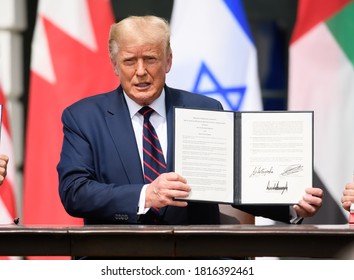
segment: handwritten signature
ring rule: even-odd
[[[302,171],[303,171],[303,165],[299,164],[293,164],[295,165],[291,165],[286,168],[285,169],[281,174],[282,176],[286,176],[291,174],[298,173]]]
[[[273,174],[274,173],[273,170],[273,166],[267,168],[260,166],[256,166],[252,172],[249,177],[258,176],[256,175],[261,176],[265,176],[269,174]]]
[[[271,181],[268,181],[266,189],[268,191],[280,191],[282,195],[286,191],[288,191],[288,183],[286,180],[285,183],[286,184],[282,185],[281,186],[280,181],[273,181],[271,184]]]

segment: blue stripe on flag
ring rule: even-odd
[[[245,33],[248,37],[250,41],[254,43],[248,23],[244,9],[243,5],[241,0],[224,0],[225,3],[237,21],[238,21]]]

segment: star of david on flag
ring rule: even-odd
[[[212,97],[220,101],[225,109],[234,111],[249,110],[262,110],[262,104],[259,84],[256,48],[252,39],[241,1],[237,0],[175,0],[171,20],[171,44],[173,55],[173,66],[171,71],[167,76],[167,85],[187,90]]]
[[[192,90],[192,92],[200,93],[201,94],[214,97],[227,103],[230,108],[235,111],[239,110],[240,106],[241,106],[246,89],[246,86],[232,87],[224,88],[213,74],[209,68],[203,63],[202,64],[200,70],[197,76],[195,84]],[[203,80],[208,79],[207,83],[210,82],[210,88],[204,88]]]
[[[262,110],[262,104],[258,74],[257,55],[256,50],[247,21],[241,0],[174,0],[171,22],[171,46],[173,54],[172,68],[167,77],[167,85],[212,97],[220,101],[225,110],[240,111],[255,111]],[[223,217],[228,217],[222,222],[234,223],[235,219],[242,223],[250,223],[253,218],[242,213],[228,205],[219,205]],[[256,224],[268,223],[257,217]]]

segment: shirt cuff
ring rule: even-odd
[[[302,220],[303,222],[303,217],[298,216],[295,210],[292,206],[289,206],[290,220],[290,224],[301,224]]]
[[[146,190],[149,185],[150,184],[145,184],[141,190],[139,200],[138,206],[138,210],[137,214],[139,215],[146,214],[146,212],[151,208],[145,208],[145,204]]]

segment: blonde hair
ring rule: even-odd
[[[130,16],[112,25],[110,29],[109,38],[109,49],[110,59],[114,60],[118,52],[119,47],[119,43],[122,39],[122,38],[128,34],[136,34],[136,36],[143,35],[143,37],[151,42],[156,43],[160,42],[165,45],[167,55],[171,52],[170,41],[170,29],[168,21],[162,18],[155,16],[147,15],[149,16]]]

